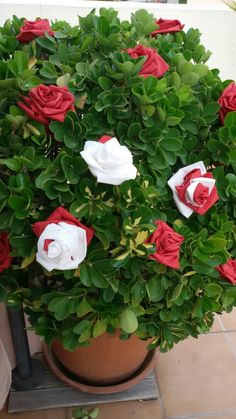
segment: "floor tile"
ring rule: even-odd
[[[99,414],[98,419],[162,419],[163,417],[161,410],[160,405],[158,400],[152,400],[150,401],[134,401],[114,403],[105,404],[97,405],[99,409]],[[73,408],[67,408],[67,419],[70,419]]]
[[[200,416],[199,419],[235,419],[236,417],[236,411],[234,412],[221,415],[215,414],[214,414],[206,416]],[[195,419],[197,419],[196,417]]]
[[[236,359],[230,350],[223,332],[209,335],[202,335],[197,340],[192,338],[186,340],[180,343],[173,349],[169,353],[160,355],[156,370],[162,396],[166,410],[167,416],[189,415],[197,413],[220,412],[229,409],[236,409],[236,399],[235,395],[236,381]]]
[[[224,333],[225,338],[228,345],[228,346],[233,354],[233,355],[236,361],[236,332],[227,332],[229,333]],[[236,414],[235,417],[236,419]]]
[[[215,315],[214,322],[212,327],[210,331],[210,333],[213,333],[222,332],[222,328],[221,324],[219,320],[219,316],[217,315]]]
[[[66,409],[50,409],[37,411],[33,411],[25,412],[17,414],[8,414],[7,411],[7,407],[6,407],[1,411],[0,412],[0,419],[67,419],[66,413]]]
[[[236,332],[236,308],[230,313],[224,313],[218,317],[222,320],[225,329],[228,330],[235,330]]]

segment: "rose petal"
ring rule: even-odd
[[[55,35],[54,34],[54,33],[51,29],[48,19],[37,19],[34,21],[30,21],[26,19],[25,20],[23,25],[20,29],[20,32],[16,37],[19,41],[23,43],[27,43],[31,41],[33,39],[39,36],[44,36],[46,31],[51,36]]]
[[[160,263],[175,269],[179,269],[179,258],[180,246],[184,239],[184,237],[176,232],[164,222],[162,220],[158,220],[154,223],[157,225],[157,228],[152,235],[148,238],[147,243],[154,243],[156,246],[156,252],[150,256],[151,259],[155,259]]]
[[[50,272],[54,269],[61,270],[77,269],[79,265],[85,258],[87,251],[86,231],[79,227],[64,222],[60,222],[57,224],[48,224],[40,236],[38,242],[36,257],[37,262]],[[52,240],[48,247],[48,251],[44,250],[44,244],[46,240]]]
[[[51,120],[55,120],[60,122],[64,121],[66,114],[68,110],[74,110],[74,96],[68,91],[67,87],[61,87],[52,85],[46,86],[42,84],[38,86],[31,89],[27,97],[22,97],[23,102],[18,102],[18,106],[19,106],[28,114],[30,118],[36,120],[45,125],[49,124]]]
[[[226,262],[227,263],[217,266],[216,268],[222,277],[226,279],[233,284],[236,284],[236,260],[230,259]]]
[[[176,188],[176,186],[181,185],[184,181],[184,179],[187,174],[195,169],[199,169],[202,175],[206,173],[207,173],[204,163],[201,161],[194,163],[178,170],[167,182],[171,189],[172,189],[174,201],[175,201],[176,205],[180,212],[182,214],[187,218],[189,218],[192,213],[194,212],[192,208],[191,208],[180,200]]]
[[[221,106],[219,113],[220,119],[223,125],[224,119],[228,112],[236,111],[236,86],[234,82],[232,82],[225,88],[220,97],[218,101]]]
[[[192,205],[195,206],[202,207],[204,203],[202,205],[198,205],[196,202],[196,198],[194,197],[197,187],[199,190],[199,185],[202,185],[201,191],[204,189],[202,189],[204,186],[207,190],[207,197],[209,197],[215,185],[215,179],[203,177],[199,177],[191,180],[190,179],[190,184],[187,188],[185,197],[187,202]]]
[[[57,207],[52,213],[45,221],[41,221],[37,222],[33,225],[32,229],[35,235],[39,237],[43,232],[47,226],[47,225],[52,224],[57,224],[60,222],[64,222],[81,228],[85,230],[87,242],[88,246],[91,241],[94,234],[94,231],[92,227],[88,227],[84,225],[75,217],[63,207]]]
[[[10,266],[13,259],[10,255],[10,250],[11,252],[10,245],[8,238],[8,234],[5,232],[0,232],[0,273],[2,272]]]
[[[160,19],[155,21],[155,23],[160,27],[151,33],[152,36],[156,36],[157,34],[170,33],[181,31],[185,25],[180,23],[180,21],[176,19],[174,20],[168,19],[164,19],[160,18]]]
[[[99,143],[103,143],[103,144],[110,140],[111,139],[113,138],[107,135],[105,135],[101,137],[98,141]]]
[[[145,77],[152,75],[156,77],[161,77],[169,68],[169,66],[165,61],[157,52],[154,48],[152,48],[146,47],[140,44],[138,44],[135,48],[131,48],[127,49],[128,54],[133,58],[136,59],[141,56],[146,56],[146,60],[141,69],[139,73],[139,75],[141,75]]]
[[[133,163],[132,155],[126,146],[121,146],[116,138],[110,138],[109,141],[103,142],[86,141],[84,149],[80,154],[87,163],[92,174],[97,178],[97,182],[115,185],[119,185],[127,180],[134,179],[137,174],[137,170]]]

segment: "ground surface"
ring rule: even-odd
[[[156,369],[158,384],[161,396],[159,400],[142,402],[126,402],[102,405],[99,406],[99,419],[184,419],[197,418],[236,419],[236,310],[231,313],[216,317],[211,333],[200,336],[197,340],[189,339],[177,345],[173,350],[166,354],[161,354]],[[50,410],[7,415],[7,405],[5,410],[0,412],[0,419],[70,419],[72,409],[50,409]]]

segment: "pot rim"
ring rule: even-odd
[[[62,381],[68,385],[76,389],[86,393],[97,394],[106,394],[117,393],[126,390],[140,382],[150,374],[154,367],[156,363],[159,352],[157,349],[149,351],[142,365],[135,374],[126,380],[118,384],[106,385],[98,385],[86,384],[78,380],[68,377],[65,373],[65,369],[61,367],[59,363],[53,353],[51,347],[43,343],[43,352],[47,363],[50,368],[55,375]]]

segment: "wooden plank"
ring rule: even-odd
[[[43,383],[35,389],[37,390],[49,388],[66,387],[68,387],[68,385],[59,380],[58,379],[47,367],[45,367],[45,375]],[[12,389],[11,388],[11,392],[13,392],[16,390]],[[44,365],[46,366],[46,364]]]
[[[97,395],[87,394],[66,386],[56,379],[58,382],[57,387],[47,387],[39,388],[29,391],[11,391],[9,399],[8,412],[13,413],[32,410],[38,410],[50,408],[56,408],[69,407],[77,405],[83,406],[84,405],[93,405],[103,403],[109,403],[121,401],[136,400],[148,400],[155,399],[159,396],[155,377],[153,373],[150,376],[134,387],[123,392],[105,395]]]
[[[60,408],[69,407],[77,405],[91,405],[103,403],[108,403],[133,400],[148,400],[155,399],[159,396],[155,377],[153,373],[139,384],[123,392],[105,395],[98,395],[88,394],[72,388],[59,380],[51,371],[48,367],[44,359],[43,354],[40,353],[35,355],[35,358],[43,362],[45,370],[45,379],[43,384],[35,389],[30,391],[22,391],[18,392],[12,389],[10,392],[8,409],[9,413],[38,410],[52,408]]]

